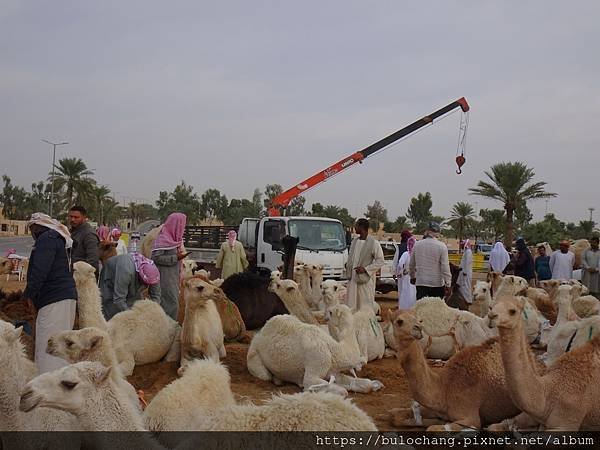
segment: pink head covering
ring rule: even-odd
[[[411,236],[407,241],[407,250],[410,256],[412,253],[416,241],[415,237]]]
[[[471,243],[469,239],[466,239],[464,242],[463,246],[465,250],[470,249],[471,249]]]
[[[9,248],[6,252],[5,257],[8,257],[13,254],[16,254],[16,249],[12,248]]]
[[[171,213],[166,219],[153,245],[153,250],[166,250],[175,249],[183,245],[183,236],[185,229],[187,219],[185,214],[181,213]]]
[[[110,237],[116,240],[118,240],[121,236],[122,233],[120,229],[116,228],[113,228],[110,233]]]
[[[233,248],[234,245],[237,237],[237,235],[236,231],[232,230],[230,230],[227,235],[227,240],[230,246]]]
[[[110,233],[110,229],[107,226],[103,225],[98,228],[96,232],[98,236],[101,241],[107,241],[109,238]]]

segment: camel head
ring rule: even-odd
[[[220,288],[216,287],[199,275],[193,275],[195,276],[183,280],[184,298],[185,298],[186,308],[190,308],[192,310],[202,308],[207,305],[208,300],[222,298],[224,295]]]
[[[104,264],[110,258],[117,255],[116,246],[117,248],[117,242],[101,240],[98,245],[99,249],[99,257],[100,261]]]
[[[307,272],[304,264],[300,265],[295,265],[293,271],[293,280],[299,283],[301,279],[307,275]]]
[[[388,318],[393,327],[395,340],[398,342],[398,348],[402,348],[406,346],[406,341],[421,340],[423,336],[421,320],[420,321],[413,310],[388,310]]]
[[[320,286],[322,295],[325,296],[329,295],[330,296],[334,296],[342,287],[342,286],[338,281],[334,280],[326,280],[322,282],[321,282]]]
[[[543,289],[552,297],[556,290],[560,285],[560,281],[555,279],[549,279],[551,280],[547,280],[539,281],[539,287]]]
[[[512,275],[508,275],[503,277],[499,287],[494,292],[498,295],[519,295],[525,292],[529,286],[526,280],[520,277]]]
[[[295,291],[299,291],[298,285],[294,280],[275,280],[270,282],[268,290],[273,293],[280,297],[280,298],[285,295],[289,296]]]
[[[75,282],[78,289],[83,284],[88,281],[93,280],[94,284],[96,282],[95,275],[95,268],[89,264],[83,261],[78,261],[73,264],[73,277]]]
[[[275,270],[271,272],[270,279],[271,282],[281,280],[283,275],[281,271],[279,270]]]
[[[339,304],[328,309],[329,315],[328,328],[331,335],[335,339],[339,341],[343,340],[350,333],[354,333],[354,321],[352,312],[348,306]]]
[[[492,307],[488,315],[490,328],[494,326],[500,328],[511,329],[521,325],[522,321],[521,316],[526,301],[522,298],[511,296],[501,296]]]
[[[558,286],[554,300],[555,305],[560,309],[564,308],[569,309],[573,300],[579,297],[579,295],[575,295],[581,291],[578,287],[567,284],[563,284]]]
[[[309,275],[314,276],[320,274],[322,275],[323,271],[323,265],[311,264],[305,264],[304,267],[305,270]]]
[[[580,296],[589,294],[589,290],[581,281],[574,279],[570,279],[565,282],[561,282],[561,284],[567,284],[571,286],[577,290],[573,291],[574,297],[573,296],[574,299],[579,297]],[[577,297],[575,297],[575,292],[577,295]]]
[[[109,342],[109,337],[107,333],[95,327],[89,327],[78,330],[70,330],[57,333],[48,340],[46,351],[50,355],[61,358],[71,363],[85,360],[89,360],[92,355],[99,350],[103,342]]]
[[[483,281],[477,281],[473,289],[473,302],[477,302],[482,303],[486,301],[491,299],[491,283]]]
[[[4,257],[0,257],[0,275],[5,274],[10,274],[12,270],[12,263],[9,259]]]
[[[487,280],[490,284],[491,286],[492,292],[496,292],[500,285],[504,276],[501,272],[489,272],[487,276]]]
[[[37,407],[47,407],[62,410],[76,415],[90,399],[94,399],[96,390],[110,382],[111,367],[106,367],[97,362],[84,361],[64,367],[60,369],[37,376],[26,385],[20,395],[20,410],[27,413]]]

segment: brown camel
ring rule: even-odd
[[[214,302],[222,323],[224,337],[226,341],[236,341],[249,343],[251,339],[247,332],[239,310],[235,303],[228,299],[224,293],[220,288],[215,287],[211,298]],[[179,306],[178,323],[183,324],[185,313],[184,283],[191,278],[196,278],[212,285],[211,281],[205,276],[201,274],[196,274],[191,277],[186,278],[181,281],[179,296]]]
[[[399,349],[397,358],[405,372],[413,398],[427,410],[422,412],[424,418],[432,419],[437,418],[440,425],[451,421],[450,429],[454,430],[466,428],[480,429],[484,425],[498,422],[517,415],[520,411],[510,399],[506,385],[498,341],[491,339],[480,345],[466,348],[451,357],[443,368],[433,370],[428,364],[419,343],[422,336],[421,326],[413,311],[389,312],[389,319],[394,328],[394,333]],[[414,421],[404,422],[396,417],[396,411],[392,411],[392,420],[395,426],[416,426]],[[431,431],[446,429],[433,426],[427,429]],[[431,419],[427,424],[437,423]]]
[[[498,328],[501,354],[511,398],[521,410],[542,425],[543,429],[553,431],[600,430],[600,335],[584,345],[565,354],[547,368],[543,376],[536,368],[535,358],[527,345],[520,318],[524,303],[521,298],[507,297],[496,303],[489,314],[490,319]]]

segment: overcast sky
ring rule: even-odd
[[[355,216],[364,213],[366,204],[378,199],[388,208],[391,219],[406,212],[411,196],[430,190],[434,203],[434,214],[448,216],[451,205],[458,201],[478,202],[478,207],[494,207],[494,203],[468,195],[468,188],[484,177],[483,171],[498,161],[525,161],[558,197],[547,206],[562,219],[574,221],[589,217],[588,207],[600,208],[598,192],[600,106],[599,1],[459,1],[222,1],[0,1],[0,173],[27,187],[50,171],[52,151],[40,138],[71,143],[57,149],[57,157],[74,156],[84,159],[100,183],[109,185],[119,200],[153,201],[161,190],[171,190],[182,178],[201,192],[214,186],[230,197],[250,197],[254,188],[276,182],[288,188],[332,163],[464,95],[472,106],[464,174],[457,177],[454,164],[460,115],[455,114],[306,194],[307,201],[346,206]],[[542,217],[547,204],[543,200],[530,204],[537,219]]]

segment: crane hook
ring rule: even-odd
[[[463,154],[461,154],[457,156],[455,160],[458,167],[456,171],[457,174],[462,174],[462,172],[461,167],[465,164],[466,160]]]

